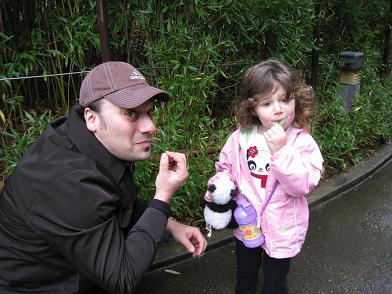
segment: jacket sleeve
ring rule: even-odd
[[[116,214],[116,194],[111,188],[111,182],[106,178],[90,170],[74,170],[63,176],[53,183],[50,188],[45,194],[36,199],[30,213],[31,227],[48,242],[60,251],[66,260],[95,283],[112,293],[133,293],[138,283],[153,260],[158,244],[167,225],[167,218],[160,210],[150,207],[146,208],[140,218],[125,237],[118,224]]]
[[[313,190],[318,184],[322,174],[323,166],[323,159],[318,146],[314,139],[307,132],[301,132],[297,137],[292,145],[288,144],[271,157],[271,162],[270,173],[272,173],[279,182],[282,189],[288,194],[294,196],[304,196]]]
[[[219,159],[215,164],[215,166],[216,174],[209,179],[208,184],[208,185],[213,184],[216,180],[222,176],[222,173],[226,173],[230,178],[232,181],[236,183],[236,180],[234,166],[233,162],[234,158],[233,142],[234,138],[234,134],[231,134],[227,141],[221,150],[219,155]]]

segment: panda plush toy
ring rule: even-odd
[[[206,224],[206,228],[208,231],[208,238],[212,235],[212,229],[234,228],[238,227],[238,226],[233,215],[234,209],[237,207],[236,202],[233,198],[237,195],[238,191],[234,184],[231,180],[228,175],[222,173],[222,176],[216,179],[214,183],[208,186],[208,190],[211,194],[212,198],[212,202],[209,202],[203,199],[202,204],[203,209],[204,207],[204,217]]]

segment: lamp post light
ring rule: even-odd
[[[359,94],[360,88],[360,78],[361,80],[360,70],[363,64],[363,52],[356,52],[348,51],[346,52],[341,52],[339,55],[341,66],[340,77],[339,82],[341,86],[342,95],[343,99],[344,107],[347,110],[351,108],[354,98]]]

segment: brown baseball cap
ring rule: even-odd
[[[135,108],[151,98],[157,99],[161,101],[168,101],[170,97],[168,93],[164,91],[149,85],[143,75],[136,68],[129,64],[124,62],[109,61],[101,64],[92,69],[83,80],[80,88],[79,103],[81,106],[85,106],[100,98],[104,98],[120,107],[127,108]]]

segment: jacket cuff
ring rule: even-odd
[[[156,209],[160,211],[168,218],[172,215],[171,209],[169,204],[163,201],[156,199],[151,199],[148,204],[148,207],[151,207]]]

